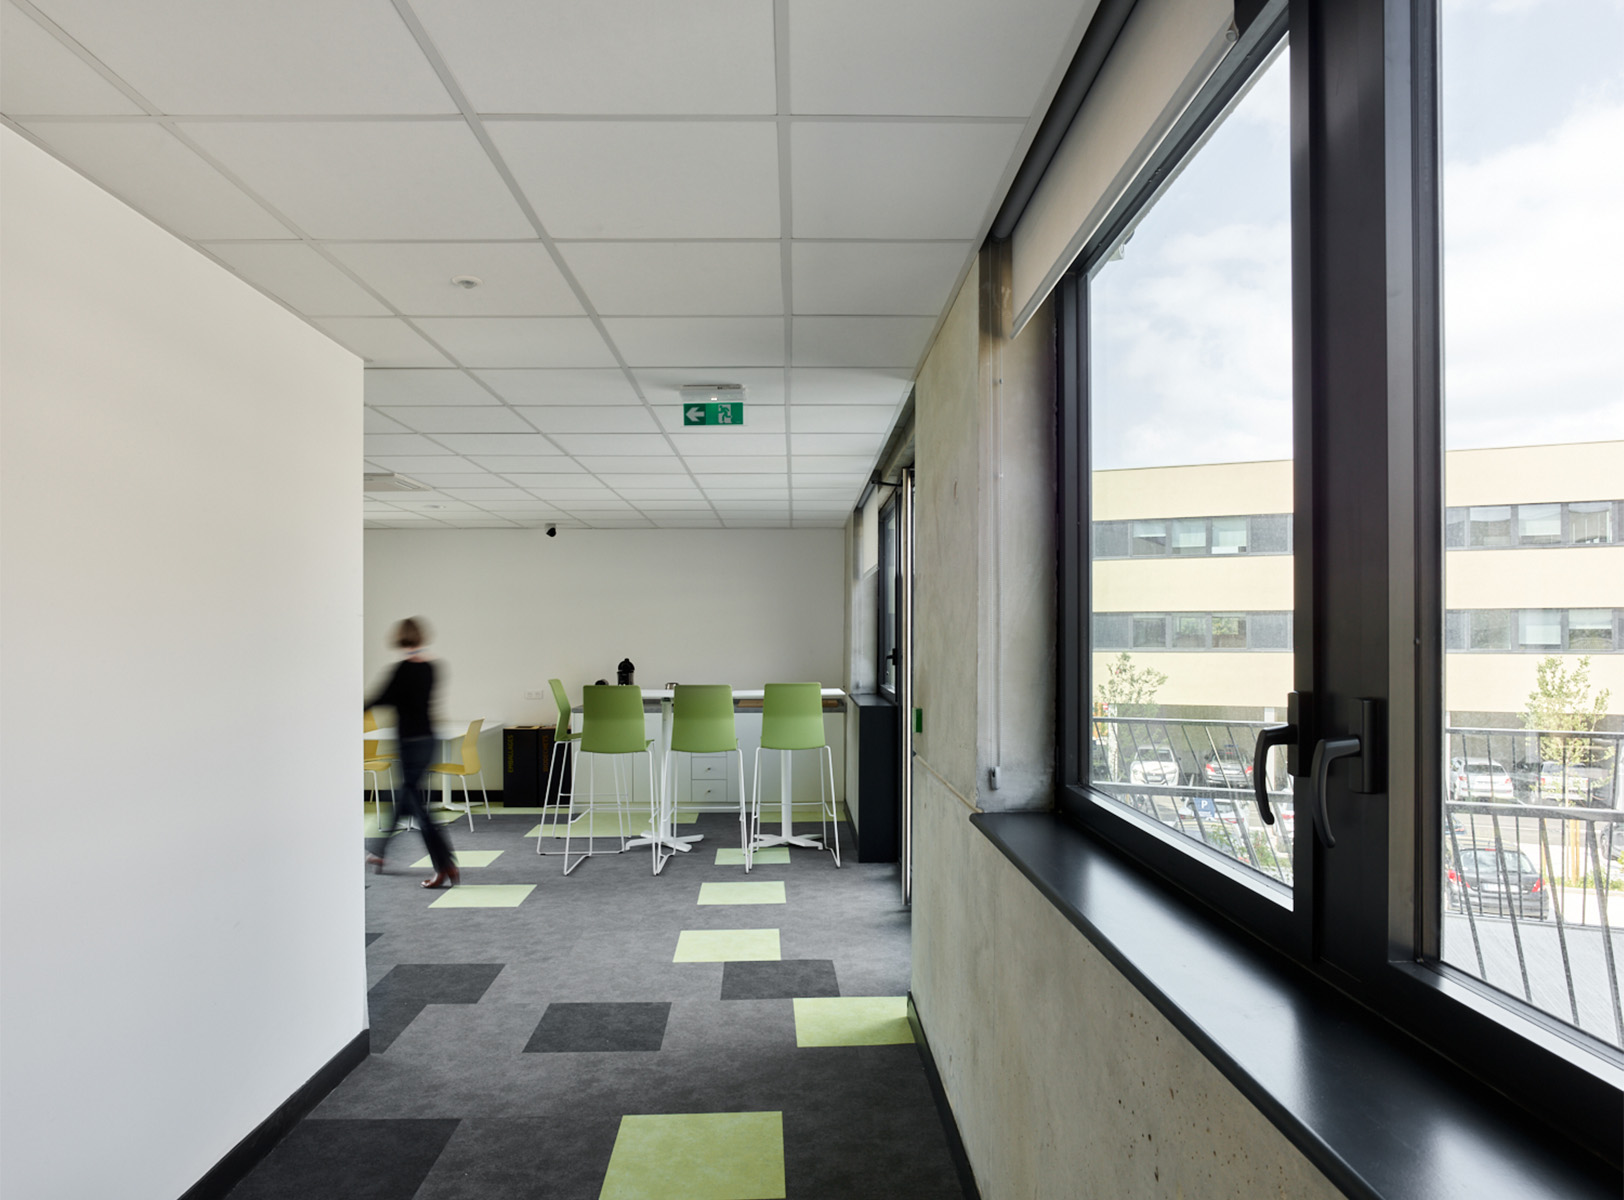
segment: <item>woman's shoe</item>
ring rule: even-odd
[[[381,856],[368,853],[365,859],[366,864],[373,866],[375,873],[380,874],[382,873],[385,861]]]
[[[446,886],[448,879],[447,874],[437,871],[428,879],[421,882],[420,886],[426,889],[438,889]]]

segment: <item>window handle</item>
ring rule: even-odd
[[[1268,751],[1275,746],[1296,746],[1298,731],[1294,724],[1265,725],[1259,731],[1255,749],[1252,773],[1256,799],[1263,821],[1267,824],[1274,824],[1276,818],[1270,807],[1267,792],[1266,768]]]
[[[1349,790],[1355,793],[1370,794],[1382,791],[1383,785],[1379,748],[1378,701],[1362,698],[1356,702],[1357,729],[1355,736],[1321,739],[1316,745],[1312,759],[1311,773],[1314,789],[1314,817],[1317,834],[1328,849],[1337,844],[1329,823],[1327,798],[1328,776],[1332,762],[1342,758],[1358,759],[1357,765],[1350,767]]]

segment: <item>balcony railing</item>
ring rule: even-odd
[[[1619,930],[1624,926],[1624,810],[1618,806],[1622,734],[1450,727],[1446,760],[1443,942],[1446,962],[1616,1045],[1624,1046],[1624,1006],[1621,1002]],[[1289,888],[1293,881],[1294,788],[1279,750],[1265,766],[1269,800],[1279,819],[1271,826],[1262,821],[1252,788],[1253,749],[1261,722],[1129,717],[1092,718],[1090,780],[1094,789],[1259,874]]]

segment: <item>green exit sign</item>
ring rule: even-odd
[[[685,404],[683,411],[684,426],[743,425],[743,402],[707,402]]]

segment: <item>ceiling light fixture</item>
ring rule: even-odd
[[[470,290],[481,286],[483,281],[478,277],[470,275],[459,275],[451,278],[452,285],[465,290]]]
[[[420,492],[432,490],[429,486],[409,477],[391,472],[364,472],[363,481],[363,491],[368,493],[379,492]]]

